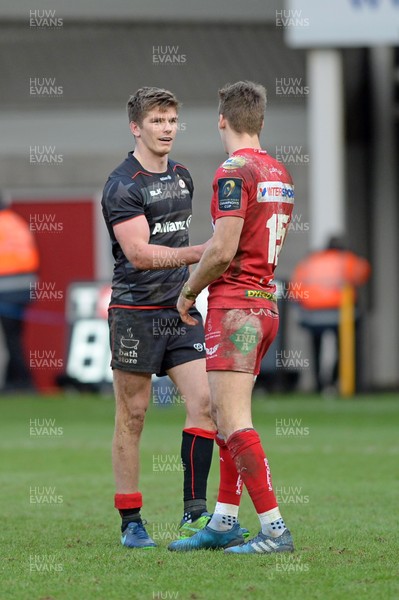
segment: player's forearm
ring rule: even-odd
[[[190,288],[194,293],[198,294],[206,287],[226,271],[230,264],[232,257],[226,255],[224,249],[214,245],[210,245],[204,252],[200,261],[197,267],[190,275],[188,282],[187,282]]]
[[[200,245],[177,248],[172,248],[165,246],[151,245],[149,244],[144,246],[132,256],[128,257],[130,261],[135,267],[141,270],[148,270],[169,269],[178,268],[189,265],[194,264],[199,262],[204,250],[204,246]]]

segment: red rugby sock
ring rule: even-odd
[[[242,478],[238,473],[234,462],[229,451],[225,440],[217,435],[216,436],[215,440],[219,447],[220,469],[220,480],[217,501],[221,503],[229,504],[239,506],[242,492]]]
[[[258,433],[253,429],[245,429],[234,432],[227,440],[227,446],[235,463],[238,472],[241,476],[255,507],[258,514],[268,511],[278,506],[273,490],[270,471],[267,459],[262,447]]]

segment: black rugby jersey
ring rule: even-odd
[[[102,210],[112,243],[112,250],[115,261],[112,285],[111,305],[139,306],[175,306],[183,284],[189,277],[188,266],[170,269],[161,267],[167,267],[167,259],[161,251],[155,258],[160,269],[154,270],[141,270],[134,267],[126,258],[113,232],[114,225],[140,215],[145,215],[150,229],[150,244],[177,248],[189,246],[189,226],[191,221],[193,184],[187,168],[169,159],[167,169],[164,173],[152,173],[143,168],[131,151],[127,157],[110,175],[105,185],[102,200]]]

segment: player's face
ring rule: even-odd
[[[144,145],[152,154],[159,156],[164,156],[170,152],[177,132],[178,118],[176,110],[171,107],[165,111],[160,111],[159,109],[155,109],[149,112],[144,119],[141,126],[135,124],[135,131],[132,130],[136,138],[137,143]]]

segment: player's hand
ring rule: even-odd
[[[194,300],[185,299],[181,294],[178,299],[177,305],[177,309],[180,315],[181,320],[186,324],[192,326],[198,324],[198,320],[191,316],[188,312],[190,308],[194,305]]]

